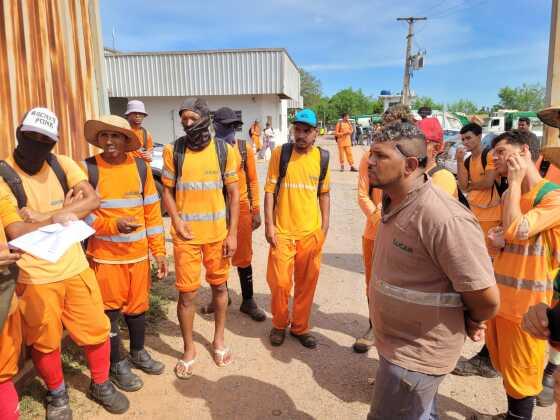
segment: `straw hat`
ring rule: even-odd
[[[557,105],[546,108],[538,112],[537,114],[540,120],[546,125],[556,128],[560,128],[560,106]],[[543,156],[557,166],[560,167],[560,140],[557,136],[555,139],[548,139],[548,143],[543,146],[542,151]]]
[[[545,124],[552,127],[560,128],[560,106],[554,106],[543,109],[537,113],[540,120]]]
[[[91,144],[97,147],[100,147],[98,141],[98,134],[102,131],[109,131],[121,133],[127,138],[127,147],[125,151],[129,152],[137,150],[141,147],[141,141],[132,130],[128,121],[121,117],[114,115],[107,115],[99,117],[97,120],[87,120],[84,127],[84,132],[86,140]]]

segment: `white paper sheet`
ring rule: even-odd
[[[43,259],[52,263],[56,263],[68,250],[73,245],[84,240],[95,233],[95,230],[82,221],[75,221],[66,226],[59,224],[48,225],[9,242],[9,247],[19,249],[38,258]]]

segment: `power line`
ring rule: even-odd
[[[414,32],[413,31],[415,21],[424,21],[428,19],[425,17],[402,17],[397,19],[397,21],[406,21],[408,25],[407,45],[406,49],[405,64],[403,81],[402,102],[405,105],[409,105],[410,97],[410,80],[412,72],[411,67],[412,56],[411,58]]]

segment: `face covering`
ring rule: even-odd
[[[223,124],[216,122],[214,122],[214,126],[216,134],[216,137],[226,142],[231,145],[235,144],[235,129],[233,125],[229,125]]]
[[[191,126],[183,126],[186,134],[186,140],[185,144],[188,149],[195,151],[199,151],[204,149],[210,142],[211,138],[209,130],[210,119],[206,117],[201,119]]]
[[[15,161],[21,169],[30,175],[35,175],[40,171],[56,143],[47,143],[39,142],[25,136],[25,134],[18,132],[17,139],[18,137],[18,144],[13,155]]]

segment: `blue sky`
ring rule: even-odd
[[[226,1],[222,0],[188,1],[101,0],[100,5],[105,46],[113,47],[112,31],[115,27],[117,49],[125,51],[155,51],[277,47],[285,47],[298,66],[305,68],[321,80],[324,94],[331,95],[347,87],[360,88],[368,95],[377,96],[382,89],[401,91],[407,23],[395,21],[398,16],[427,16],[429,21],[416,23],[415,49],[426,49],[425,68],[415,73],[411,87],[417,94],[448,103],[461,98],[469,99],[480,105],[492,105],[498,102],[497,91],[504,86],[519,86],[523,83],[546,83],[551,0],[425,0],[421,1],[375,0],[312,0]]]

